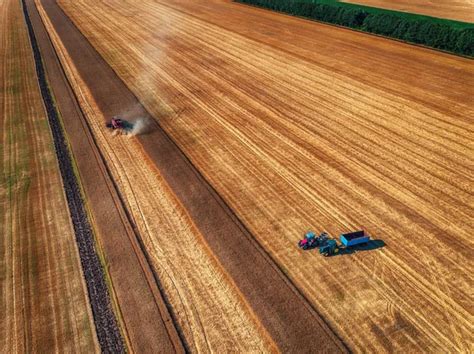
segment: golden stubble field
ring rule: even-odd
[[[54,351],[61,352],[98,352],[99,350],[75,240],[64,193],[51,135],[38,86],[33,58],[20,1],[14,0],[0,1],[0,149],[0,347],[2,352],[9,353]]]
[[[474,22],[474,0],[396,0],[343,0],[343,2],[350,2],[370,6],[420,14],[466,22]]]
[[[73,87],[100,149],[107,162],[109,168],[141,237],[154,269],[160,280],[166,297],[169,301],[178,324],[190,349],[197,352],[225,351],[256,352],[269,352],[275,349],[271,340],[262,328],[230,279],[202,240],[202,236],[155,166],[149,162],[141,146],[133,136],[118,136],[109,132],[104,126],[105,118],[78,72],[39,2],[37,2],[40,12],[66,71],[69,80]]]
[[[469,235],[473,227],[472,171],[473,125],[472,88],[474,69],[470,60],[222,1],[193,2],[171,1],[110,1],[106,3],[60,1],[61,6],[86,36],[228,203],[285,272],[307,296],[351,349],[372,351],[419,350],[468,351],[472,349],[472,242]],[[313,252],[302,253],[296,246],[297,239],[309,228],[330,231],[333,235],[361,227],[387,244],[383,249],[326,259]]]

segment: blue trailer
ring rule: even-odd
[[[369,242],[370,238],[369,236],[365,234],[363,230],[359,231],[342,234],[340,236],[340,240],[343,245],[347,247],[349,247]]]
[[[363,244],[368,243],[370,239],[369,235],[365,235],[364,231],[355,231],[357,232],[346,233],[340,235],[340,240],[341,244],[340,246],[334,238],[329,240],[319,247],[319,253],[325,256],[331,256],[346,251],[350,251],[352,247]]]

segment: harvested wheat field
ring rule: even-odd
[[[1,300],[0,343],[7,352],[53,351],[80,352],[351,352],[470,352],[474,351],[472,274],[474,214],[474,101],[474,66],[472,60],[225,0],[81,0],[0,0],[1,106],[0,183],[0,268]],[[363,229],[373,238],[369,247],[342,250],[337,256],[323,257],[317,249],[302,251],[297,244],[307,230],[328,231],[335,239],[340,233]],[[399,3],[395,9],[472,22],[472,3],[466,2]],[[385,2],[367,1],[362,3],[384,7]]]
[[[173,309],[179,326],[190,349],[196,352],[206,352],[216,349],[225,351],[256,352],[269,351],[272,346],[271,342],[260,328],[254,317],[215,259],[202,244],[202,237],[183,207],[178,202],[162,177],[154,167],[143,162],[146,158],[139,144],[133,139],[116,139],[103,129],[103,116],[91,100],[82,103],[89,105],[86,112],[102,152],[110,163],[111,171],[141,236],[150,259]],[[83,93],[87,94],[86,88],[82,86]]]
[[[1,134],[0,139],[0,347],[3,353],[39,352],[99,352],[94,325],[80,264],[78,251],[71,222],[46,114],[37,82],[33,57],[20,1],[15,0],[0,1],[0,111]]]
[[[103,129],[104,116],[97,107],[84,83],[71,66],[69,79],[77,90],[79,100],[95,136],[100,150],[109,163],[109,167],[141,236],[154,268],[176,315],[177,320],[189,348],[194,351],[205,352],[213,348],[220,348],[226,351],[236,350],[243,351],[264,351],[269,349],[271,344],[266,342],[264,333],[260,334],[258,325],[217,263],[202,245],[199,232],[155,168],[147,163],[141,147],[133,138],[118,138]],[[185,245],[178,241],[176,237],[183,238]]]
[[[107,163],[115,183],[120,192],[134,224],[139,233],[152,266],[160,281],[163,291],[173,310],[175,320],[187,348],[195,352],[208,352],[215,350],[249,352],[268,352],[274,350],[275,345],[255,318],[254,314],[218,262],[202,241],[202,235],[152,163],[146,163],[147,158],[142,148],[135,138],[118,137],[105,130],[103,122],[106,118],[96,103],[93,96],[79,74],[55,30],[53,18],[52,22],[42,4],[38,2],[38,8],[51,35],[55,46],[67,71],[68,78],[76,93],[98,146]],[[55,8],[51,2],[45,2],[47,9]],[[129,107],[132,113],[135,107]],[[120,112],[126,116],[128,112]]]
[[[472,96],[474,68],[470,60],[224,1],[170,1],[59,2],[66,13],[227,203],[293,283],[297,286],[350,349],[358,351],[471,351],[473,346],[472,327],[472,243],[469,235],[473,227]],[[334,235],[363,227],[373,238],[385,241],[385,248],[325,259],[314,252],[302,253],[295,245],[306,229],[326,230]],[[153,144],[139,137],[146,151]],[[143,176],[157,182],[159,177]]]
[[[396,0],[342,0],[342,1],[375,7],[407,12],[414,13],[436,17],[461,21],[474,23],[474,0],[424,0]]]

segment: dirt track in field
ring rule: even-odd
[[[474,21],[474,0],[389,0],[343,0],[343,2],[347,2],[354,3],[376,7],[389,9],[437,17],[473,23]]]
[[[474,73],[471,60],[227,2],[169,1],[79,3],[59,2],[85,35],[223,197],[258,240],[353,350],[434,350],[469,351],[472,347],[472,244],[469,231],[473,228],[473,169],[472,86]],[[386,248],[328,259],[309,252],[302,254],[294,245],[307,228],[326,229],[335,235],[352,229],[363,228],[386,243]],[[361,330],[356,337],[350,334],[356,326]]]
[[[139,137],[148,155],[153,148],[154,160],[160,167],[161,178],[153,164],[144,164],[147,158],[135,140],[124,141],[104,132],[104,118],[135,108],[142,116],[147,114],[106,64],[73,28],[69,27],[53,1],[42,1],[47,15],[43,14],[50,32],[74,88],[102,150],[106,153],[109,167],[116,177],[133,218],[151,257],[169,300],[174,307],[173,311],[189,347],[200,350],[271,350],[275,343],[282,350],[297,350],[317,345],[321,350],[340,351],[344,348],[314,311],[251,239],[224,206],[220,204],[218,196],[209,190],[180,152],[157,126],[149,134]],[[303,331],[314,333],[318,340],[312,336],[300,337]],[[61,44],[57,39],[54,29],[59,30]],[[86,84],[82,83],[80,73]]]
[[[5,353],[40,352],[52,351],[61,352],[98,352],[99,349],[74,233],[64,192],[53,143],[35,72],[35,66],[20,1],[8,0],[0,3],[0,102],[0,308],[0,349]]]

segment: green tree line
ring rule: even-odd
[[[237,1],[290,14],[348,27],[367,32],[377,34],[431,47],[467,56],[474,56],[474,24],[472,24],[389,10],[385,10],[359,5],[343,3],[331,0],[238,0]]]

